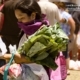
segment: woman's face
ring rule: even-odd
[[[18,9],[15,10],[15,15],[19,22],[20,22],[24,23],[29,22],[33,20],[35,20],[35,18],[36,14],[34,13],[31,14],[31,16],[29,16],[25,13],[22,12]]]

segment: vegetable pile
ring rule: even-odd
[[[36,63],[46,66],[54,70],[57,68],[57,64],[55,62],[55,57],[57,57],[59,53],[59,51],[63,51],[67,48],[66,47],[68,41],[68,37],[67,36],[63,31],[58,23],[55,24],[55,25],[47,27],[48,26],[44,25],[37,31],[31,36],[30,37],[27,41],[25,41],[23,45],[18,49],[19,53],[22,54],[26,55],[27,58],[28,56],[28,58]]]

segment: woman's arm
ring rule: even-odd
[[[70,25],[70,33],[69,37],[70,39],[73,35],[75,30],[75,22],[71,16],[68,20],[68,24]]]
[[[27,57],[20,55],[22,54],[16,53],[14,57],[14,61],[17,63],[21,64],[24,63],[32,63],[32,61],[29,61],[31,60]],[[12,54],[4,54],[4,56],[0,57],[0,59],[2,59],[9,60],[12,56]]]
[[[22,55],[18,53],[16,53],[14,59],[16,63],[33,63],[29,58]]]

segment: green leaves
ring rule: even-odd
[[[39,54],[37,53],[45,49],[47,47],[45,45],[40,43],[41,42],[35,42],[33,46],[31,47],[26,55],[30,57],[32,57],[37,54]]]
[[[57,56],[59,51],[64,51],[66,48],[67,43],[68,39],[67,35],[65,34],[58,23],[55,24],[55,25],[47,27],[48,26],[44,25],[37,31],[31,36],[30,36],[28,40],[26,41],[25,42],[22,46],[18,51],[22,54],[23,54],[23,53],[33,61],[36,63],[47,66],[48,67],[54,69],[56,69],[57,66],[54,60],[56,56]]]

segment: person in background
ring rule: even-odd
[[[11,7],[13,3],[14,2],[8,2],[8,0],[3,1],[3,0],[2,1],[2,5],[3,3],[4,5],[0,13],[2,13],[4,15],[4,19],[2,27],[0,31],[0,38],[2,39],[3,43],[5,43],[6,46],[5,46],[7,49],[7,53],[11,53],[9,52],[9,48],[8,48],[10,44],[15,45],[16,45],[17,47],[19,38],[20,30],[22,30],[18,27],[17,23],[17,20],[15,16],[13,8]],[[6,64],[6,61],[4,59],[0,59],[0,67]],[[4,80],[2,78],[4,77],[0,74],[0,80]],[[0,22],[0,26],[2,22],[2,21],[1,19]]]
[[[75,32],[73,32],[77,35],[80,30],[80,11],[77,11],[73,12],[72,16],[74,20],[76,25]]]
[[[49,21],[50,25],[54,25],[57,22],[63,23],[64,25],[65,21],[67,21],[67,19],[65,17],[62,17],[62,15],[60,14],[60,11],[59,12],[58,5],[54,3],[52,3],[52,1],[43,0],[43,1],[42,0],[38,0],[38,3],[40,5],[42,13],[46,14],[46,16]],[[64,55],[66,59],[66,63],[67,63],[67,68],[69,68],[69,58],[68,58],[69,56],[68,56],[68,49],[64,52]],[[72,23],[70,22],[71,21],[73,20],[72,17],[70,16],[72,20],[70,20],[70,19],[68,20],[70,23]],[[73,26],[73,28],[70,29],[73,29],[75,27]],[[71,26],[72,27],[72,25],[70,24]],[[73,23],[74,23],[74,20]],[[46,6],[45,5],[46,5]],[[70,20],[70,21],[69,20]],[[74,25],[74,24],[73,25]]]
[[[64,24],[63,22],[60,23],[63,30],[68,36],[70,41],[69,42],[67,46],[66,52],[65,50],[63,53],[65,55],[67,56],[65,56],[67,65],[67,69],[69,69],[69,59],[70,61],[69,55],[69,51],[71,51],[72,47],[70,50],[70,47],[74,46],[74,40],[73,40],[75,28],[75,22],[72,17],[69,13],[65,11],[66,7],[64,3],[62,2],[59,2],[55,3],[58,7],[61,15],[63,19],[64,18],[65,20]],[[69,75],[69,72],[68,73]]]
[[[57,22],[65,22],[65,21],[64,17],[63,19],[60,13],[57,5],[52,2],[54,1],[48,0],[36,0],[38,3],[41,9],[42,13],[46,15],[46,17],[48,20],[50,25],[53,25]],[[46,5],[46,6],[45,7],[45,5]]]
[[[57,5],[49,1],[45,0],[39,0],[38,3],[41,8],[42,13],[46,15],[46,17],[48,20],[50,25],[53,25],[57,22],[62,21],[62,17],[61,16],[58,8]],[[45,7],[45,5],[46,5],[46,6]]]
[[[76,60],[80,60],[80,49],[78,45],[76,44],[78,37],[79,39],[78,35],[80,35],[79,33],[80,31],[80,11],[74,11],[72,15],[73,18],[75,22],[76,28],[75,27],[75,32],[74,32],[76,36],[76,37],[75,41],[76,39],[75,46],[75,50],[74,54],[72,50],[72,58],[73,60],[75,56]],[[77,53],[78,53],[78,54],[77,55]]]

